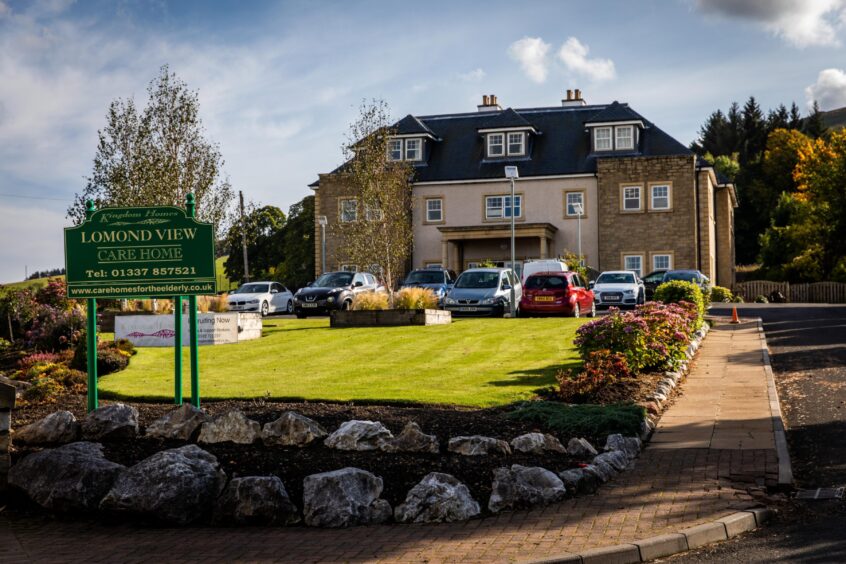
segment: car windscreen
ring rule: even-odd
[[[261,284],[253,283],[251,284],[245,284],[240,287],[235,293],[241,294],[268,293],[268,284]]]
[[[352,283],[353,274],[349,273],[328,273],[322,275],[311,285],[315,287],[330,288],[348,286]]]
[[[404,282],[407,284],[444,284],[444,276],[443,272],[437,271],[412,271],[407,277]]]
[[[500,278],[499,272],[490,272],[479,271],[475,272],[465,272],[460,275],[455,285],[456,288],[494,288],[498,287]]]
[[[633,275],[628,273],[602,273],[596,281],[596,285],[603,284],[631,284],[635,282]]]
[[[568,284],[566,277],[549,275],[532,275],[527,279],[525,287],[527,289],[542,290],[552,290],[565,289]]]
[[[688,272],[680,271],[678,272],[669,272],[665,273],[663,280],[666,281],[671,281],[678,280],[691,282],[695,283],[699,281],[696,272]]]

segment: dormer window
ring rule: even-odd
[[[597,127],[595,130],[595,151],[608,151],[612,150],[612,127]]]
[[[615,146],[616,150],[632,150],[634,147],[634,139],[633,126],[628,125],[626,126],[619,126],[615,127]]]
[[[504,134],[500,133],[492,133],[487,135],[487,157],[501,157],[505,155],[504,140]]]
[[[508,154],[516,156],[525,154],[525,132],[510,132],[508,135]]]
[[[388,154],[388,160],[393,161],[399,161],[403,160],[410,161],[418,161],[422,160],[423,152],[423,143],[421,138],[403,138],[398,139],[389,139],[387,148]]]
[[[487,146],[487,158],[496,158],[518,156],[524,156],[526,153],[526,131],[504,131],[502,132],[492,132],[486,134]]]

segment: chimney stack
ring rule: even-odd
[[[582,97],[581,90],[579,89],[572,90],[567,88],[566,94],[566,98],[561,101],[563,107],[579,107],[587,105],[585,101]]]
[[[497,100],[497,96],[493,94],[488,95],[483,95],[482,100],[482,104],[478,105],[477,108],[479,112],[498,111],[502,109],[499,105]]]

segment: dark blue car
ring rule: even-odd
[[[453,271],[440,267],[433,267],[429,268],[412,270],[400,284],[400,288],[409,287],[418,287],[431,289],[437,296],[439,307],[443,306],[443,300],[446,294],[453,286],[456,276]]]

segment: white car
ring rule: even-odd
[[[538,273],[551,272],[567,272],[569,269],[566,263],[559,260],[543,259],[541,260],[534,260],[525,262],[522,269],[521,278],[522,284],[525,285],[526,281],[530,275]]]
[[[620,307],[628,306],[633,307],[645,302],[645,288],[643,282],[634,271],[605,271],[590,285],[594,292],[595,304],[597,308],[606,308],[611,306]]]
[[[228,296],[228,311],[243,312],[260,312],[263,317],[271,313],[292,313],[294,308],[293,295],[288,289],[278,282],[261,281],[246,283]]]

